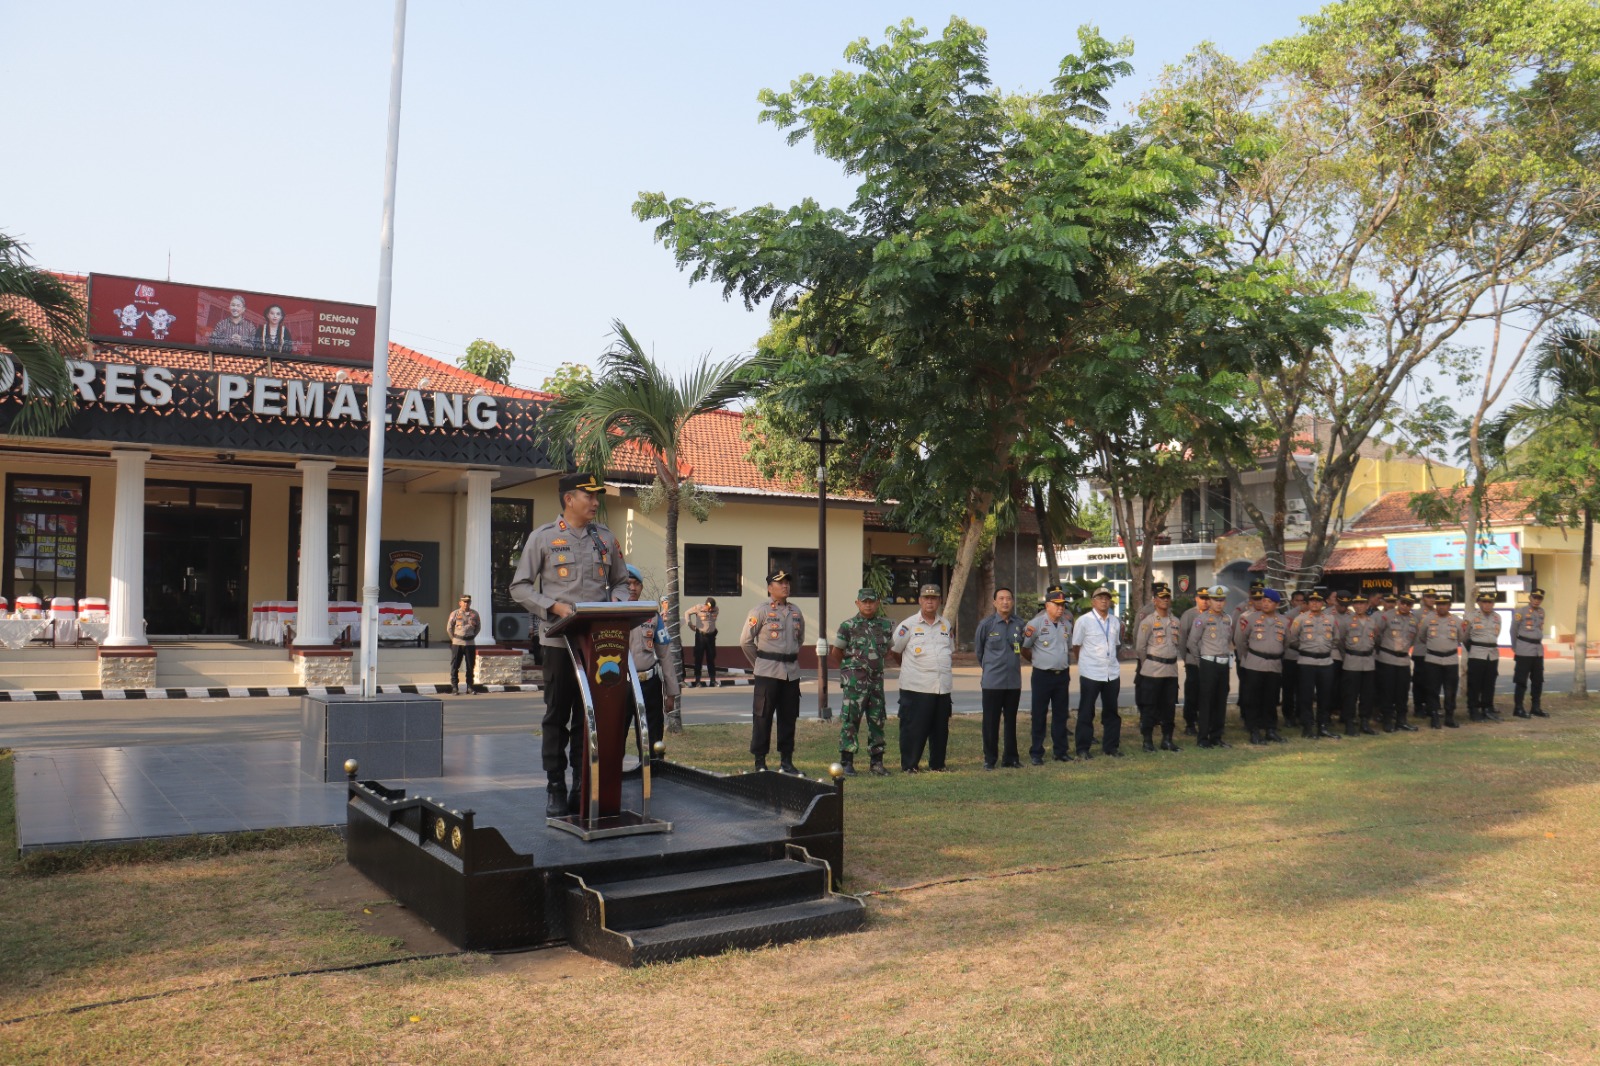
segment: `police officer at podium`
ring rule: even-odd
[[[625,585],[628,575],[622,548],[610,530],[595,521],[604,484],[592,474],[571,474],[558,481],[563,512],[560,517],[535,529],[528,538],[509,590],[513,599],[549,624],[572,613],[575,603],[609,601],[614,590]],[[550,637],[542,626],[544,715],[541,723],[542,759],[548,780],[547,817],[564,817],[577,805],[582,766],[583,708],[577,677],[563,636]],[[565,781],[570,749],[574,778],[570,792]]]

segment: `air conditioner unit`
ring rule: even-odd
[[[530,638],[530,616],[525,612],[504,612],[495,614],[494,625],[494,636],[497,641],[524,641]]]

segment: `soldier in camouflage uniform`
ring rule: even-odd
[[[840,624],[831,649],[832,663],[839,668],[843,700],[840,739],[840,760],[846,775],[855,776],[853,757],[859,750],[858,733],[863,716],[867,723],[870,773],[885,777],[890,773],[884,766],[886,707],[884,692],[884,673],[893,633],[893,626],[888,619],[878,617],[879,595],[870,588],[860,588],[856,602],[858,614]]]

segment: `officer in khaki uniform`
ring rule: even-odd
[[[1184,668],[1183,695],[1183,716],[1186,735],[1197,737],[1199,660],[1197,646],[1192,646],[1187,639],[1187,634],[1194,628],[1195,620],[1209,611],[1210,588],[1202,585],[1196,592],[1196,604],[1184,612],[1179,620],[1180,639],[1182,643]]]
[[[1514,661],[1514,715],[1518,717],[1549,717],[1541,708],[1544,667],[1543,641],[1545,626],[1545,613],[1542,605],[1545,595],[1544,589],[1534,589],[1530,594],[1528,604],[1512,611],[1511,632]],[[1524,696],[1531,682],[1532,691],[1531,712],[1524,709]]]
[[[1236,634],[1236,650],[1241,663],[1240,703],[1242,716],[1249,731],[1249,743],[1256,745],[1284,741],[1276,729],[1277,697],[1281,687],[1282,658],[1286,650],[1289,621],[1276,613],[1282,594],[1277,590],[1263,590],[1259,609],[1244,616]]]
[[[1442,727],[1457,728],[1455,717],[1456,694],[1459,686],[1458,650],[1465,635],[1466,627],[1461,619],[1450,613],[1448,599],[1436,599],[1434,613],[1420,620],[1416,647],[1423,651],[1423,686],[1431,728],[1437,729]]]
[[[1308,610],[1294,619],[1288,631],[1288,644],[1299,650],[1298,685],[1298,706],[1302,737],[1337,739],[1338,735],[1330,729],[1334,674],[1333,658],[1337,642],[1338,621],[1336,616],[1326,613],[1326,599],[1321,591],[1313,590],[1308,599]]]
[[[1467,696],[1469,720],[1498,722],[1503,720],[1493,708],[1494,689],[1498,676],[1499,654],[1498,641],[1502,620],[1494,609],[1495,595],[1490,592],[1481,592],[1477,597],[1478,609],[1470,614],[1464,621],[1466,628],[1464,643],[1467,653]]]
[[[668,668],[670,641],[663,615],[659,613],[632,628],[629,635],[630,657],[640,681],[640,689],[645,705],[645,720],[652,752],[655,744],[664,738],[665,715],[674,712],[680,689],[676,673]],[[642,574],[630,563],[627,568],[629,575],[626,586],[628,601],[639,601],[643,590]]]
[[[1135,701],[1139,711],[1143,750],[1150,752],[1157,751],[1153,735],[1157,724],[1161,729],[1160,750],[1176,752],[1180,750],[1173,740],[1178,679],[1178,662],[1183,657],[1182,636],[1179,620],[1170,614],[1171,591],[1161,587],[1154,594],[1151,613],[1138,623],[1134,644],[1134,652],[1138,666],[1135,678]]]
[[[1340,680],[1341,715],[1346,736],[1379,734],[1372,724],[1379,716],[1376,682],[1376,650],[1381,618],[1376,608],[1357,601],[1339,628],[1339,645],[1343,658]]]
[[[780,757],[780,772],[800,776],[792,760],[795,738],[795,725],[799,712],[800,686],[799,652],[804,643],[804,619],[799,609],[787,601],[791,585],[790,576],[782,569],[767,575],[768,602],[751,611],[741,632],[740,646],[753,669],[754,681],[752,738],[750,748],[756,771],[767,770],[766,757],[771,748],[774,717],[777,724],[777,746]]]
[[[528,538],[509,589],[512,598],[536,616],[552,622],[571,613],[575,603],[610,601],[613,591],[624,586],[628,575],[622,549],[612,532],[594,521],[604,485],[591,474],[572,474],[558,482],[563,511],[560,517],[535,529]],[[564,637],[548,637],[541,626],[544,714],[542,722],[542,762],[548,778],[547,816],[566,816],[576,804],[582,763],[583,726],[581,692]],[[569,794],[565,782],[569,748],[575,778]]]
[[[1384,613],[1379,622],[1377,632],[1376,671],[1384,732],[1404,731],[1415,732],[1416,728],[1407,721],[1410,704],[1411,678],[1410,652],[1417,636],[1418,618],[1412,611],[1415,601],[1409,594],[1397,599],[1395,609]]]
[[[1192,651],[1198,659],[1197,695],[1197,720],[1198,748],[1207,749],[1232,747],[1223,739],[1227,693],[1229,689],[1229,670],[1233,657],[1233,618],[1226,614],[1227,587],[1217,584],[1210,589],[1209,609],[1196,617],[1183,636],[1186,654]]]

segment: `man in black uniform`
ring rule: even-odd
[[[536,616],[553,622],[571,613],[576,603],[609,601],[614,590],[624,586],[629,575],[620,545],[611,531],[594,522],[604,485],[592,474],[572,474],[558,482],[563,511],[561,517],[534,530],[527,541],[509,589],[512,598]],[[577,804],[581,778],[583,730],[581,693],[564,637],[550,637],[541,633],[545,711],[542,721],[542,762],[548,778],[547,817],[565,817]],[[570,748],[574,779],[569,793],[565,780]]]

